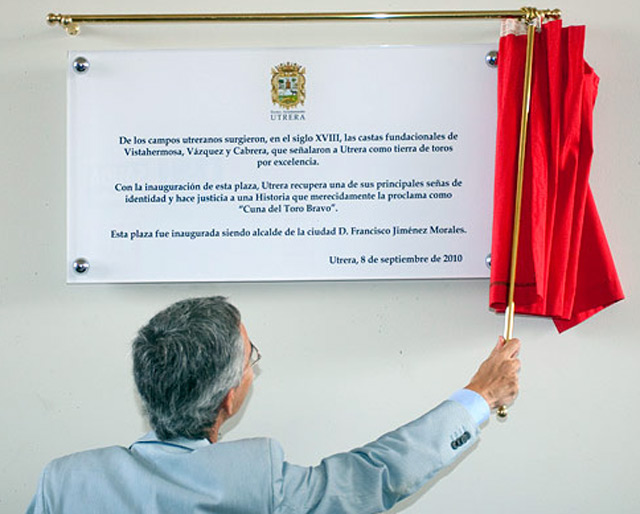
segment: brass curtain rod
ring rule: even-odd
[[[59,25],[65,29],[69,35],[78,35],[80,23],[177,23],[200,22],[258,22],[291,21],[348,21],[367,20],[371,21],[382,20],[420,20],[435,19],[446,20],[469,19],[491,19],[522,18],[526,20],[537,19],[557,19],[561,17],[561,11],[557,9],[550,9],[540,10],[530,7],[524,7],[518,10],[490,11],[416,11],[377,13],[368,12],[284,13],[229,13],[207,14],[128,14],[94,15],[59,14],[51,13],[47,15],[47,22],[51,25]]]

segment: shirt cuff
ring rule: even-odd
[[[468,389],[460,389],[452,394],[448,399],[460,404],[465,407],[476,423],[479,426],[486,422],[490,416],[490,409],[488,404],[480,394]]]

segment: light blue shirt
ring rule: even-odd
[[[291,514],[295,513],[334,514],[344,513],[363,514],[385,511],[417,490],[438,472],[458,459],[473,445],[479,434],[479,425],[473,412],[478,412],[478,398],[462,393],[463,401],[448,400],[416,420],[395,430],[364,446],[323,459],[319,465],[310,468],[286,463],[281,446],[274,440],[261,438],[211,444],[206,440],[178,439],[160,442],[152,431],[128,448],[111,447],[77,453],[53,461],[43,470],[37,491],[27,511],[31,514],[74,514],[115,513],[176,514],[187,513],[258,514],[262,513]]]
[[[452,394],[449,398],[449,400],[455,401],[463,405],[470,413],[478,426],[482,425],[490,418],[490,407],[481,395],[469,389],[460,389]]]

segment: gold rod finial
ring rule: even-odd
[[[538,19],[541,22],[545,20],[553,20],[561,18],[561,9],[538,9],[534,7],[522,7],[521,10],[523,20],[528,24],[537,23]]]
[[[69,15],[65,15],[53,13],[49,13],[47,16],[47,23],[50,25],[59,25],[64,28],[68,35],[75,36],[80,32],[80,26],[78,22],[74,21],[73,17]]]
[[[49,13],[47,16],[47,23],[50,25],[54,25],[59,24],[61,23],[62,15],[60,14],[53,13]]]

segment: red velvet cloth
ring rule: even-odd
[[[535,39],[532,93],[524,175],[522,211],[514,299],[517,313],[552,317],[560,332],[572,327],[624,296],[588,183],[593,148],[592,133],[592,113],[597,93],[598,77],[583,57],[585,30],[584,26],[562,27],[561,20],[544,24]],[[507,302],[517,164],[526,45],[526,36],[507,35],[500,40],[498,74],[498,128],[496,158],[490,299],[490,307],[503,312]]]

